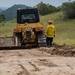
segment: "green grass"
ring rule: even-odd
[[[0,23],[0,37],[7,37],[10,36],[8,37],[12,36],[14,27],[16,26],[16,23],[11,21],[7,22]]]
[[[45,29],[48,24],[47,21],[50,19],[54,20],[53,21],[53,23],[56,28],[56,35],[54,39],[54,43],[58,44],[59,45],[64,45],[62,44],[70,45],[74,45],[75,47],[75,19],[70,20],[68,19],[64,19],[64,16],[62,12],[57,12],[59,13],[55,13],[44,16],[41,17],[41,20],[44,24]]]
[[[54,43],[58,44],[59,45],[64,45],[62,44],[70,45],[74,45],[75,47],[75,19],[69,20],[65,19],[63,13],[61,12],[56,12],[58,13],[53,13],[48,15],[42,16],[40,16],[41,20],[42,24],[43,23],[45,29],[48,24],[47,21],[50,19],[54,20],[53,21],[53,23],[56,28],[56,35],[54,39]],[[12,21],[0,23],[0,37],[1,37],[4,36],[2,37],[7,36],[12,36],[14,27],[16,26],[16,21],[14,20]]]

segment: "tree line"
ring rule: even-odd
[[[66,2],[61,5],[62,6],[57,7],[47,4],[46,4],[42,2],[37,5],[37,7],[39,10],[40,15],[43,15],[50,14],[50,13],[62,11],[64,15],[64,17],[72,19],[75,18],[75,1],[72,2],[68,1],[70,2]]]
[[[72,2],[68,1],[70,2],[66,2],[62,4],[62,5],[58,7],[52,6],[52,5],[41,2],[35,6],[38,8],[40,15],[45,15],[56,12],[62,11],[63,12],[65,17],[68,18],[72,19],[75,18],[75,1]],[[5,21],[5,16],[2,14],[0,14],[0,22]]]
[[[71,2],[67,2],[62,4],[62,10],[66,18],[70,18],[71,19],[75,18],[75,1]]]
[[[37,7],[39,11],[40,15],[44,15],[48,14],[59,11],[59,9],[54,6],[47,4],[46,4],[42,2],[38,4]]]

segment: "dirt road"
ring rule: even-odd
[[[15,50],[1,50],[0,53],[0,75],[75,75],[75,59],[74,55],[73,57],[66,57],[58,55],[54,55],[50,53],[48,53],[42,50],[44,49],[42,47],[41,49],[39,48],[35,49],[31,49]]]

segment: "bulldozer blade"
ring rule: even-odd
[[[11,46],[7,47],[0,47],[0,50],[9,50],[12,49],[10,50],[17,49],[26,49],[28,47],[22,46]]]

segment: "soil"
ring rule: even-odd
[[[50,47],[50,48],[46,47],[34,48],[30,49],[26,49],[10,50],[0,50],[0,75],[75,75],[75,47],[67,46],[55,46],[54,47]]]
[[[42,47],[38,50],[43,51],[49,53],[52,55],[58,55],[68,57],[72,57],[73,56],[74,58],[75,54],[75,47],[73,46],[69,46],[61,45],[63,46],[53,45],[55,46],[48,48],[50,47]]]

